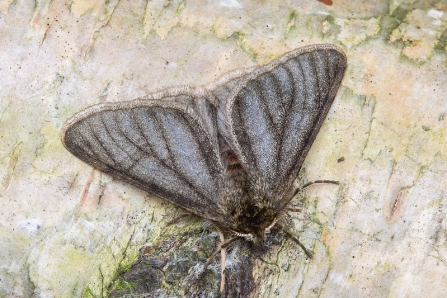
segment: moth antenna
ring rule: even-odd
[[[277,223],[278,228],[280,229],[296,243],[300,246],[310,260],[311,259],[313,258],[312,255],[300,241],[290,232],[284,228],[281,224]]]
[[[316,181],[309,182],[300,187],[294,191],[292,198],[299,192],[303,190],[305,188],[311,185],[316,184],[332,184],[339,185],[340,183],[339,181],[329,180],[314,180]]]

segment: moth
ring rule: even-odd
[[[170,87],[150,94],[145,98],[115,103],[105,103],[92,106],[74,115],[63,126],[61,138],[65,148],[78,158],[98,169],[168,201],[196,215],[211,221],[220,233],[222,242],[220,246],[207,262],[221,250],[223,266],[226,246],[237,238],[243,238],[260,245],[275,224],[281,228],[280,221],[289,203],[299,189],[294,182],[305,158],[334,100],[345,72],[347,60],[342,50],[331,44],[317,44],[296,49],[261,67],[238,70],[223,76],[211,84],[197,87],[183,86]],[[310,253],[295,239],[310,258]]]

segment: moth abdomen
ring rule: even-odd
[[[226,168],[226,171],[228,175],[228,178],[237,180],[241,181],[245,179],[246,175],[246,172],[241,163],[240,159],[236,155],[234,151],[227,142],[222,135],[218,135],[218,140],[221,157]]]

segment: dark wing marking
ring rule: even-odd
[[[219,100],[218,117],[218,129],[238,156],[247,172],[256,177],[260,177],[269,185],[281,193],[291,185],[296,177],[307,154],[323,122],[334,99],[344,74],[346,66],[346,58],[343,52],[333,45],[313,45],[293,51],[270,63],[251,72],[232,77],[221,85],[214,87],[213,93]]]
[[[217,214],[216,198],[223,171],[218,148],[215,109],[208,101],[204,92],[200,93],[186,87],[178,87],[154,94],[151,99],[143,99],[113,104],[103,104],[91,107],[77,114],[67,122],[62,132],[62,140],[66,148],[75,156],[98,169],[169,201],[200,216],[216,221],[222,221],[221,215]]]

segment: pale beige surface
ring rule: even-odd
[[[258,262],[256,277],[263,283],[256,295],[265,297],[440,297],[447,292],[446,208],[447,142],[447,57],[446,52],[447,5],[441,0],[430,5],[415,1],[336,1],[332,7],[313,0],[264,2],[235,0],[203,1],[40,1],[0,1],[0,240],[0,297],[77,297],[87,293],[101,294],[101,275],[107,284],[119,264],[131,261],[141,245],[155,240],[164,224],[163,215],[172,211],[171,205],[94,170],[69,154],[60,144],[59,131],[64,121],[78,110],[98,102],[134,99],[160,87],[182,84],[198,85],[210,82],[227,71],[242,67],[264,64],[290,50],[306,44],[327,42],[339,45],[347,52],[348,67],[342,87],[305,163],[304,179],[338,179],[342,186],[316,186],[308,189],[306,214],[297,216],[297,227],[304,221],[307,227],[300,238],[317,254],[313,261],[304,262],[300,251],[290,241],[267,256],[271,266]]]

